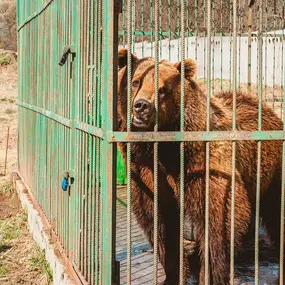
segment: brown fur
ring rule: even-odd
[[[268,235],[278,252],[280,247],[280,224],[281,202],[281,188],[282,166],[282,141],[262,141],[261,146],[260,177],[260,215],[264,226]],[[239,141],[237,144],[237,162],[236,166],[247,188],[252,206],[255,207],[257,176],[257,165],[258,149],[256,141]],[[254,131],[258,130],[258,97],[239,92],[237,93],[236,124],[238,130],[249,131]],[[262,130],[266,131],[283,130],[283,123],[267,105],[262,105]],[[232,110],[232,94],[229,92],[221,92],[215,95],[219,99],[223,101],[229,112],[231,118]]]
[[[260,175],[260,215],[268,235],[278,251],[280,246],[280,223],[281,201],[282,154],[282,141],[262,141],[261,146]],[[254,210],[256,201],[256,197],[258,154],[257,141],[237,141],[236,166],[242,178],[248,192],[251,204]],[[258,111],[259,101],[258,97],[241,91],[237,91],[236,98],[236,129],[242,131],[258,131]],[[211,98],[212,103],[217,102],[223,107],[224,115],[216,117],[215,125],[223,126],[224,129],[231,130],[232,122],[233,92],[228,91],[226,92],[220,92],[216,93],[214,98]],[[273,110],[264,104],[262,104],[262,131],[268,131],[283,130],[283,123],[281,119],[277,117]],[[185,72],[185,78],[191,81],[194,76]],[[193,59],[190,64],[192,70],[196,70]],[[187,59],[185,64],[187,65]]]
[[[211,142],[210,147],[210,163],[209,228],[210,276],[211,284],[221,285],[229,283],[229,257],[231,198],[231,142]],[[158,160],[158,183],[159,253],[159,257],[167,275],[164,284],[170,284],[174,285],[179,283],[179,230],[180,168],[180,143],[159,143]],[[185,215],[191,218],[196,232],[196,241],[198,246],[201,265],[199,283],[204,285],[205,231],[205,198],[206,144],[202,142],[185,142]],[[131,167],[132,173],[132,209],[138,221],[153,246],[153,143],[132,143],[131,147],[132,159]],[[180,127],[180,99],[181,75],[177,68],[166,60],[159,64],[159,94],[164,95],[159,99],[158,122],[158,130],[163,131],[178,131]],[[206,97],[193,79],[185,81],[185,131],[201,131],[206,130]],[[154,106],[154,62],[152,58],[138,60],[134,60],[132,66],[132,80],[140,82],[132,88],[132,105],[140,98],[144,98]],[[250,202],[240,174],[236,170],[235,199],[235,247],[239,248],[243,237],[247,231],[250,220]],[[122,66],[119,72],[118,91],[118,109],[119,131],[126,131],[127,113],[127,68]],[[223,111],[223,107],[218,99],[211,102],[211,129],[223,130],[229,126],[221,124],[220,117],[228,117]],[[143,127],[132,125],[132,131],[152,131],[155,123],[150,119],[148,124]],[[120,142],[119,146],[126,160],[126,144]],[[119,55],[126,54],[122,51]],[[186,273],[190,272],[190,266]]]

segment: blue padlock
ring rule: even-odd
[[[67,191],[68,187],[69,187],[68,178],[63,178],[62,183],[62,189],[63,191]]]

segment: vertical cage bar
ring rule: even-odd
[[[282,171],[281,198],[281,211],[280,213],[281,217],[280,222],[281,220],[280,229],[280,252],[279,271],[279,284],[282,285],[284,284],[283,280],[284,276],[284,222],[285,204],[285,200],[284,202],[285,196],[285,185],[284,180],[285,182],[285,141],[283,141],[282,148]],[[285,120],[283,117],[283,128],[285,131]]]
[[[184,142],[181,142],[180,145],[180,285],[184,285],[184,172]],[[184,98],[185,88],[185,12],[185,1],[181,0],[180,4],[181,8],[181,83],[180,106],[180,131],[183,132],[184,130],[184,114],[185,102]]]
[[[234,285],[234,232],[235,226],[234,228],[235,218],[235,179],[236,157],[236,143],[234,140],[232,143],[232,174],[231,197],[231,225],[230,248],[230,281],[231,285]],[[233,0],[233,73],[232,77],[233,81],[233,101],[232,124],[232,128],[234,132],[236,129],[236,102],[237,76],[236,72],[237,66],[237,0]]]
[[[72,201],[71,199],[72,204],[70,208],[71,213],[69,213],[70,220],[69,224],[72,229],[70,235],[71,236],[70,241],[70,247],[72,251],[72,260],[75,261],[76,259],[76,253],[77,219],[77,214],[78,196],[77,185],[73,185],[72,188]],[[70,105],[71,112],[70,116],[73,120],[77,118],[77,114],[78,106],[77,102],[78,92],[78,84],[79,84],[78,80],[79,68],[78,61],[73,61],[72,57],[72,65],[71,84],[72,88],[71,99],[71,107]],[[76,130],[72,127],[70,137],[70,151],[69,155],[70,165],[71,169],[75,169],[77,165],[77,159],[78,155],[74,155],[78,150],[76,144],[77,138],[76,134]],[[79,8],[79,2],[71,3],[72,11],[70,11],[72,18],[72,22],[70,34],[70,42],[76,42],[76,48],[78,43],[77,38],[74,37],[75,33],[80,27],[78,24],[77,11]],[[75,219],[76,223],[73,223]]]
[[[154,142],[154,158],[153,156],[154,161],[154,210],[153,208],[154,214],[154,238],[153,236],[154,243],[153,247],[154,261],[153,259],[154,265],[154,271],[153,284],[156,285],[158,277],[158,142]],[[159,73],[159,18],[160,14],[159,9],[159,0],[155,0],[155,13],[154,11],[155,17],[155,55],[154,53],[155,61],[155,111],[156,109],[155,117],[155,121],[154,132],[158,132],[158,95]]]
[[[171,31],[171,0],[167,0],[167,4],[168,10],[167,8],[168,20],[168,26],[169,40],[168,45],[169,57],[169,61],[171,61],[171,41],[170,43],[172,34]]]
[[[264,91],[264,98],[267,103],[267,92],[268,94],[267,85],[267,73],[268,67],[267,69],[268,61],[268,13],[265,13],[265,53],[264,57],[265,69],[265,78],[264,82],[265,86]],[[266,0],[265,2],[266,8],[268,4],[268,0]]]
[[[102,263],[100,269],[102,272],[102,284],[113,284],[115,277],[115,252],[116,216],[116,151],[117,149],[116,144],[110,144],[105,140],[103,141],[102,156],[102,171],[104,174],[102,177],[102,222],[102,244],[101,251],[105,254],[102,254]],[[102,13],[103,17],[103,65],[104,69],[103,78],[103,91],[104,91],[102,103],[102,124],[105,131],[105,137],[107,137],[107,131],[113,131],[116,129],[117,99],[117,69],[118,51],[117,18],[114,0],[105,0],[103,3],[103,9]]]
[[[284,284],[283,278],[284,280],[284,225],[285,203],[285,141],[283,141],[282,146],[282,177],[281,184],[281,209],[280,216],[281,214],[280,221],[280,251],[279,272],[279,284],[282,285]],[[283,101],[281,98],[281,112],[283,113],[283,117],[281,116],[283,120],[283,130],[285,130],[285,103],[284,105],[285,99],[285,77],[283,65],[284,63],[284,40],[282,40],[282,66],[281,79],[280,79],[283,84]],[[284,20],[285,9],[284,11],[285,5],[285,1],[283,0],[282,1],[282,23],[283,21],[282,30],[282,37],[284,37],[284,32],[285,24]]]
[[[210,143],[208,140],[206,143],[206,182],[205,205],[205,262],[205,285],[209,285],[209,228],[209,197],[210,187],[209,183],[210,165]],[[207,0],[207,104],[206,131],[210,131],[210,107],[211,85],[211,15],[211,11],[212,5],[211,0]]]
[[[128,0],[127,5],[127,48],[128,52],[127,67],[127,131],[130,132],[131,130],[131,115],[132,93],[131,84],[132,76],[131,78],[132,72],[132,46],[133,42],[132,19],[132,12],[133,0]],[[131,202],[132,198],[131,187],[131,143],[127,143],[127,284],[130,285],[131,283],[131,266],[132,235],[131,212]]]
[[[257,151],[257,172],[256,195],[256,202],[255,237],[255,285],[258,285],[259,275],[259,227],[260,219],[259,221],[260,209],[260,182],[261,160],[261,141],[258,141],[257,146],[258,146]],[[262,11],[263,7],[263,1],[261,0],[259,2],[259,19],[258,42],[258,96],[259,100],[258,105],[258,130],[261,131],[262,129],[262,85],[263,81],[262,74],[263,73],[262,66],[262,54],[263,50],[262,49],[263,45],[262,30],[262,19],[263,15]]]
[[[221,51],[220,58],[220,66],[221,64],[220,72],[221,76],[219,77],[221,78],[220,87],[221,91],[223,88],[223,36],[222,32],[223,28],[223,0],[221,0],[220,7],[221,27],[221,31],[220,42],[221,46],[220,51]]]

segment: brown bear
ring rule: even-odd
[[[276,244],[279,251],[280,235],[281,191],[282,165],[282,141],[273,140],[271,141],[263,141],[261,145],[260,178],[260,190],[261,204],[260,213],[263,223],[272,242]],[[255,207],[256,199],[257,169],[257,141],[237,141],[236,166],[240,173],[246,186],[252,207]],[[242,131],[249,131],[253,132],[258,130],[258,108],[259,102],[258,97],[248,93],[237,91],[236,98],[236,129]],[[232,126],[233,96],[233,92],[229,91],[216,92],[215,97],[211,97],[211,102],[219,102],[223,109],[223,116],[215,117],[218,125],[226,130],[231,130]],[[262,106],[262,131],[268,131],[283,130],[283,122],[274,112],[270,107],[263,103]],[[185,75],[186,79],[192,81],[195,73],[191,73],[186,70]],[[196,71],[195,62],[191,59],[191,69]],[[180,69],[180,62],[175,65]]]
[[[280,248],[280,229],[281,207],[282,160],[282,141],[276,140],[270,141],[262,141],[261,146],[260,175],[260,212],[261,220],[269,237],[279,254]],[[242,178],[248,192],[249,197],[252,209],[252,221],[255,217],[256,192],[257,180],[257,167],[258,163],[257,158],[257,141],[238,141],[236,151],[236,166]],[[237,130],[244,131],[249,131],[253,132],[258,130],[258,116],[259,100],[257,96],[245,92],[237,91],[236,98],[236,124]],[[211,98],[211,102],[219,102],[223,109],[223,116],[216,117],[216,124],[223,127],[224,130],[231,130],[232,123],[233,99],[233,92],[229,91],[224,91],[215,93],[215,97]],[[262,131],[270,131],[283,130],[283,122],[266,104],[262,104]],[[186,79],[193,80],[193,75],[186,72],[185,75]],[[179,62],[176,66],[180,67]]]
[[[159,105],[156,111],[154,105],[154,60],[150,58],[138,59],[132,55],[132,118],[131,131],[153,131],[155,113],[158,113],[158,131],[180,131],[180,99],[181,77],[178,66],[162,60],[159,64]],[[231,184],[232,180],[231,159],[231,142],[210,142],[209,203],[209,239],[210,279],[211,284],[221,285],[229,283],[229,261],[231,218]],[[180,225],[179,221],[180,177],[180,144],[173,142],[163,142],[159,144],[158,155],[158,214],[159,224],[158,241],[159,257],[165,271],[166,278],[163,284],[175,285],[179,283],[179,239]],[[205,284],[205,230],[206,146],[206,142],[185,142],[185,215],[191,219],[195,229],[195,237],[199,253],[200,263],[199,284]],[[153,245],[153,197],[154,187],[153,182],[154,176],[153,143],[131,143],[132,208],[138,222],[144,231],[151,245]],[[185,79],[185,131],[206,131],[206,97],[194,80]],[[247,232],[251,214],[250,202],[247,190],[238,171],[235,173],[235,248],[239,249],[243,237]],[[127,52],[124,48],[119,53],[118,100],[118,119],[120,131],[127,131]],[[211,101],[211,129],[223,130],[227,128],[230,122],[223,124],[221,118],[228,119],[218,99]],[[186,64],[186,71],[188,75],[195,73],[195,66],[190,59]],[[126,143],[118,143],[125,159],[127,151]],[[186,277],[191,271],[191,267],[186,269]],[[185,255],[185,262],[189,261]]]
[[[279,251],[280,235],[281,194],[282,162],[282,141],[274,140],[272,141],[262,141],[261,146],[260,177],[260,214],[263,223],[272,242],[276,245]],[[240,173],[247,188],[252,206],[254,207],[256,200],[257,168],[257,141],[237,141],[237,162],[236,166]],[[237,130],[248,131],[258,131],[258,97],[238,91],[237,92],[236,107],[236,122]],[[279,119],[272,109],[264,104],[262,104],[262,130],[266,131],[283,130],[283,124],[280,118]],[[215,97],[222,100],[223,105],[228,109],[230,122],[232,118],[232,109],[233,97],[231,92],[218,92]]]

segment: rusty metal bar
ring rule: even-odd
[[[153,242],[153,256],[154,260],[153,261],[154,265],[153,270],[154,271],[153,276],[153,284],[156,285],[158,278],[158,242],[159,235],[158,220],[158,201],[159,197],[158,188],[158,142],[155,142],[153,147],[154,149],[154,154],[153,158],[154,168],[153,172],[154,180],[154,196],[153,200],[154,206],[153,212],[154,218],[153,233],[154,231]],[[155,115],[155,119],[154,132],[158,131],[158,99],[159,77],[159,20],[160,16],[159,5],[159,0],[155,0],[155,12],[154,10],[155,18],[155,48],[154,52],[155,66],[155,80],[154,84],[155,94],[155,108],[156,112]]]
[[[248,11],[248,23],[247,21],[248,29],[248,91],[251,92],[251,58],[252,40],[252,6],[254,2],[255,1],[251,1],[249,2]]]
[[[131,65],[132,55],[133,34],[132,27],[132,16],[133,18],[132,12],[133,0],[128,0],[127,5],[127,47],[128,51],[127,68],[127,123],[127,131],[130,132],[131,130],[131,115],[132,95],[131,91],[132,77],[132,63]],[[129,142],[127,145],[127,284],[130,285],[131,283],[131,276],[132,272],[131,267],[132,267],[131,263],[132,247],[132,235],[131,212],[131,202],[132,198],[131,187],[131,145]]]
[[[185,159],[185,146],[183,141],[180,144],[180,279],[180,285],[183,285],[185,277],[184,274],[184,222],[185,224],[184,211],[185,206],[184,203],[184,187],[185,183],[184,179],[185,167],[184,163]],[[185,126],[184,120],[185,98],[185,35],[185,23],[186,17],[185,4],[185,0],[181,0],[180,4],[181,8],[181,81],[180,104],[180,131],[184,133],[184,124]]]
[[[234,285],[234,257],[235,253],[234,249],[235,249],[234,245],[235,213],[235,181],[236,159],[236,141],[232,141],[232,173],[231,196],[231,225],[230,248],[230,285]],[[233,88],[233,99],[232,126],[232,130],[235,131],[236,129],[236,103],[237,81],[237,73],[236,75],[237,69],[237,0],[233,0],[233,57],[233,74],[232,78],[233,82],[232,84]]]
[[[209,275],[210,271],[209,264],[209,219],[209,197],[210,187],[209,183],[210,169],[210,142],[206,140],[206,178],[205,176],[206,181],[205,204],[205,251],[204,255],[205,261],[204,259],[205,273],[205,285],[209,285],[210,281],[210,277]],[[212,0],[207,0],[207,62],[207,98],[206,131],[209,132],[210,130],[210,108],[211,86],[211,17],[212,13],[211,12],[212,5]]]
[[[260,139],[257,143],[258,148],[257,149],[257,171],[256,194],[256,207],[255,228],[255,285],[259,285],[259,241],[260,211],[260,182],[261,160],[261,142]],[[262,129],[262,92],[263,76],[262,78],[263,70],[262,71],[263,66],[262,60],[263,58],[263,51],[262,46],[263,48],[262,28],[263,18],[262,20],[263,15],[262,11],[263,7],[263,0],[260,0],[259,3],[259,38],[258,42],[259,46],[258,49],[258,96],[259,100],[258,111],[258,130],[261,131]]]
[[[279,140],[285,140],[285,132],[282,130],[279,131],[200,131],[174,132],[113,132],[108,132],[108,141],[113,143],[120,142],[141,142],[145,141],[150,142],[171,142],[191,141],[195,142],[202,141],[238,141],[247,140],[254,141],[258,140],[262,141]]]
[[[282,164],[281,195],[281,199],[280,220],[280,250],[279,271],[279,284],[282,285],[284,284],[284,226],[285,204],[285,141],[283,141],[282,146]],[[284,54],[284,44],[282,41],[282,70],[281,74],[283,81],[283,107],[281,104],[281,113],[283,109],[283,130],[285,130],[285,103],[284,105],[285,99],[285,84],[284,67],[283,69],[284,60],[283,62],[284,57],[283,52]],[[284,35],[284,31],[285,25],[284,19],[285,13],[284,15],[285,1],[283,0],[282,1],[282,8],[283,12],[282,16],[283,24],[283,28],[282,32]]]

